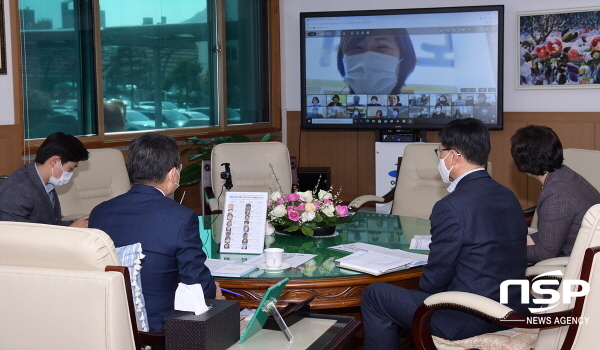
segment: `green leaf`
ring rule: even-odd
[[[261,142],[266,142],[270,141],[273,137],[274,136],[270,133],[268,133],[264,135],[260,141]]]
[[[216,137],[212,139],[212,142],[216,144],[227,143],[232,142],[232,138],[228,136],[219,136],[221,137]]]
[[[323,222],[323,215],[322,217],[321,213],[317,212],[315,214],[315,218],[312,220],[315,222]]]
[[[206,141],[194,136],[187,139],[186,142],[188,141],[194,144],[201,145],[207,145],[210,143]]]
[[[235,142],[250,142],[250,140],[247,136],[234,133],[231,134],[231,139]]]
[[[282,229],[286,232],[291,232],[295,231],[300,228],[301,227],[299,227],[295,225],[291,225],[289,226],[284,229]]]
[[[190,185],[200,181],[202,174],[202,167],[200,163],[191,163],[181,170],[181,174],[180,181],[180,185]]]
[[[189,161],[195,160],[199,158],[207,158],[211,155],[208,152],[204,152],[199,154],[193,155],[189,157],[188,158]]]
[[[314,231],[313,228],[307,226],[303,226],[300,228],[303,234],[308,236],[312,236],[314,235]]]

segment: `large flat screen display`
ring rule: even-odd
[[[476,118],[481,120],[491,129],[502,129],[503,6],[489,6],[338,12],[301,13],[301,74],[302,128],[371,129],[417,129],[436,130],[455,118]]]

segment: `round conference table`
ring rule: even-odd
[[[316,294],[317,296],[310,304],[312,310],[339,309],[356,307],[360,305],[360,296],[363,289],[370,284],[376,282],[384,282],[411,289],[416,289],[421,275],[421,268],[414,268],[390,273],[379,276],[374,276],[335,266],[334,260],[349,254],[329,247],[348,243],[361,242],[389,248],[421,253],[428,253],[428,251],[410,250],[409,246],[412,237],[416,235],[429,235],[430,227],[430,220],[375,213],[357,213],[353,222],[337,227],[335,236],[319,238],[286,235],[277,233],[265,237],[265,247],[282,247],[286,253],[316,254],[314,258],[296,268],[292,267],[278,273],[268,273],[260,269],[254,271],[240,278],[216,278],[220,286],[243,295],[239,296],[226,294],[227,299],[240,301],[241,308],[256,308],[268,288],[285,277],[290,279],[280,297],[278,306],[284,306],[291,302],[297,302],[308,298]],[[205,247],[210,250],[209,257],[216,259],[234,260],[240,263],[257,255],[246,254],[219,254],[220,236],[210,229],[213,218],[205,216],[203,224],[204,236],[213,238],[205,240]]]

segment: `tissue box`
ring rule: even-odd
[[[165,344],[167,350],[221,350],[226,349],[237,342],[240,338],[240,316],[239,301],[206,299],[206,304],[212,307],[206,312],[197,316],[192,312],[187,312],[179,311],[167,318],[165,328]]]

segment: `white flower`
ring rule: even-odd
[[[273,235],[275,231],[275,230],[274,226],[267,222],[265,232],[266,235]]]
[[[335,212],[335,208],[332,204],[328,203],[330,204],[326,204],[321,207],[321,212],[327,216],[328,217],[333,217]]]
[[[315,211],[316,209],[316,205],[315,207],[314,203],[310,202],[308,203],[306,203],[305,208],[306,211]]]
[[[276,200],[282,198],[281,192],[280,191],[276,191],[274,192],[270,195],[270,199],[274,201],[278,201]]]
[[[319,200],[322,201],[327,199],[331,200],[333,198],[331,193],[327,192],[329,191],[320,190],[318,194]]]
[[[314,220],[315,216],[315,212],[313,211],[306,211],[301,214],[301,221],[304,222],[309,222],[313,220]]]
[[[277,205],[272,211],[271,209],[270,215],[273,217],[282,217],[286,215],[287,213],[286,207],[283,205]]]
[[[304,202],[312,202],[313,200],[312,191],[307,191],[303,192],[297,192],[300,196],[301,200]]]

